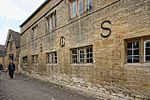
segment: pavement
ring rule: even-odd
[[[59,86],[45,82],[39,80],[33,79],[29,77],[21,75],[16,75],[15,74],[14,79],[10,79],[8,75],[4,71],[2,74],[2,79],[0,81],[0,100],[97,100],[94,98],[79,94],[79,93],[66,89],[60,86]]]

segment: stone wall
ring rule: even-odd
[[[130,64],[126,63],[126,49],[125,47],[126,39],[145,37],[150,36],[150,31],[149,29],[150,25],[149,20],[150,22],[150,1],[148,0],[93,0],[93,7],[89,12],[85,12],[82,16],[79,16],[73,19],[69,19],[69,13],[68,6],[69,0],[64,0],[56,7],[49,12],[50,13],[56,10],[57,16],[57,28],[53,31],[49,33],[45,33],[45,19],[44,17],[34,24],[35,20],[51,8],[47,6],[53,6],[55,0],[51,0],[40,12],[22,27],[22,32],[26,31],[22,34],[21,39],[21,48],[20,59],[22,70],[26,73],[32,76],[71,88],[82,91],[82,92],[105,98],[106,99],[132,99],[130,100],[139,99],[146,99],[150,98],[150,63],[142,63]],[[71,53],[70,49],[81,47],[90,46],[93,46],[93,64],[71,64]],[[46,52],[52,52],[57,50],[58,64],[46,64]],[[109,32],[109,30],[104,30],[101,26],[103,22],[108,20],[112,23],[105,26],[111,28],[111,33],[109,37],[105,38],[100,35],[102,33],[106,36]],[[36,40],[31,40],[32,28],[38,23],[38,32]],[[39,64],[32,64],[31,59],[31,55],[38,54],[39,60]],[[65,36],[65,47],[60,47],[60,40],[61,36]],[[26,63],[21,62],[23,56],[28,56],[28,62]],[[31,26],[28,30],[28,26]]]

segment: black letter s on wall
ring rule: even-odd
[[[111,32],[112,32],[110,28],[103,26],[105,23],[111,24],[111,21],[108,20],[104,21],[103,21],[101,25],[101,28],[104,30],[106,30],[110,32],[106,35],[105,36],[102,32],[101,35],[102,37],[107,38],[109,35],[110,37]]]

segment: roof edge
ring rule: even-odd
[[[26,20],[19,26],[22,27],[35,15],[47,4],[50,0],[47,0],[43,2],[40,6],[41,7],[38,7]]]
[[[11,32],[16,33],[21,36],[22,35],[18,32],[11,29],[9,29],[8,32],[7,37],[5,43],[5,48],[7,48],[8,44],[8,40],[10,36],[10,35],[13,33]]]

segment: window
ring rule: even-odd
[[[130,41],[132,42],[128,42],[127,45],[127,62],[130,63],[138,63],[139,61],[139,41]]]
[[[38,26],[37,25],[33,27],[32,30],[33,31],[31,35],[31,39],[34,40],[32,39],[36,39]]]
[[[56,24],[57,26],[56,21],[56,11],[54,11],[54,12],[50,14],[47,18],[47,27],[46,25],[47,29],[46,27],[46,32],[49,32],[56,28]]]
[[[87,48],[86,51],[86,62],[89,63],[93,62],[93,52],[92,48]]]
[[[72,63],[77,63],[77,49],[73,49],[72,52]]]
[[[86,11],[89,11],[92,7],[92,0],[86,0]]]
[[[57,63],[57,53],[55,52],[51,52],[53,53],[47,53],[47,63],[53,64]]]
[[[32,63],[38,63],[38,55],[32,55]]]
[[[71,50],[72,60],[71,62],[74,63],[93,63],[93,50],[92,46],[88,46],[90,47],[86,47],[74,49]]]
[[[27,56],[24,56],[22,59],[23,63],[27,63]]]
[[[71,18],[73,18],[77,16],[77,15],[81,15],[82,14],[85,12],[90,11],[91,8],[92,10],[92,0],[70,0],[70,12]]]
[[[144,43],[144,61],[146,62],[150,62],[150,40],[145,40]]]
[[[75,17],[76,15],[76,0],[74,0],[72,3],[72,17]]]
[[[80,61],[78,62],[83,63],[85,62],[85,49],[80,49],[79,51],[80,55],[79,53],[80,57],[79,55],[80,59],[79,57]]]
[[[82,14],[84,10],[83,5],[83,0],[79,0],[78,2],[78,6],[79,14],[80,16]]]
[[[142,37],[136,38],[131,40],[131,39],[126,41],[126,62],[129,63],[145,63],[143,62],[148,63],[150,62],[150,41],[149,36],[145,36],[147,37]]]

